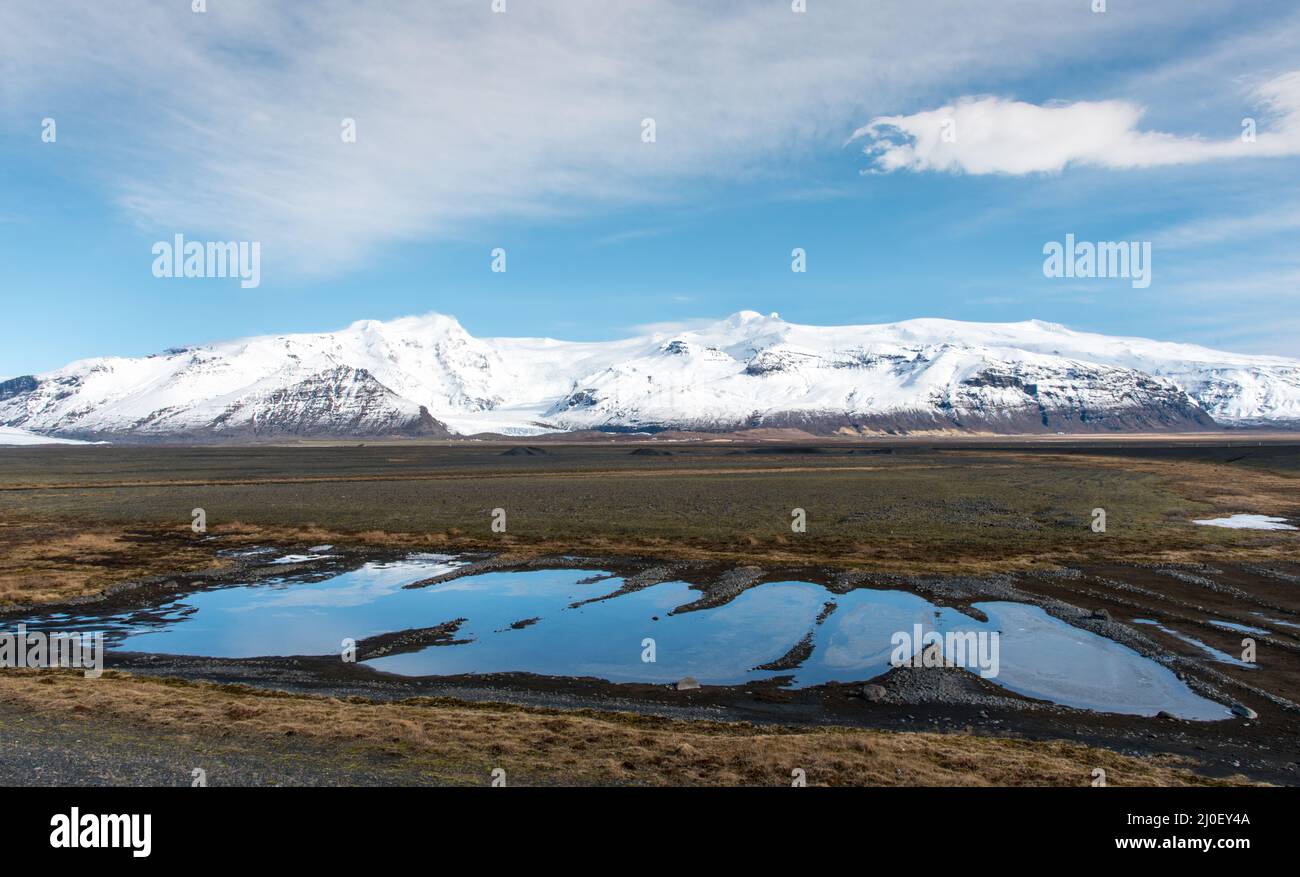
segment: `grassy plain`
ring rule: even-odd
[[[1204,447],[1168,442],[1136,446],[1016,444],[992,447],[907,443],[892,445],[657,444],[545,445],[539,455],[506,453],[516,445],[490,443],[326,445],[282,447],[117,447],[5,449],[0,456],[0,601],[31,602],[88,592],[143,573],[203,569],[213,554],[190,530],[191,510],[204,508],[210,534],[227,535],[229,541],[388,546],[452,551],[503,550],[525,556],[557,552],[797,565],[849,566],[883,572],[974,572],[1106,560],[1194,560],[1283,557],[1294,548],[1288,534],[1195,527],[1194,518],[1241,512],[1300,516],[1300,445]],[[491,531],[493,509],[506,510],[506,533]],[[791,531],[793,509],[805,510],[806,533]],[[1095,508],[1106,509],[1106,533],[1092,532]]]

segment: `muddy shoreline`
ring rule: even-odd
[[[896,668],[870,682],[881,688],[864,697],[861,682],[788,689],[775,679],[679,692],[668,686],[517,673],[435,677],[400,677],[329,655],[232,659],[110,652],[105,666],[134,673],[382,701],[429,697],[583,710],[624,711],[678,718],[812,726],[848,726],[900,731],[964,731],[1037,740],[1063,739],[1136,755],[1168,753],[1194,758],[1211,777],[1240,773],[1259,781],[1300,785],[1300,636],[1277,632],[1259,636],[1260,669],[1243,671],[1199,657],[1159,631],[1127,623],[1134,615],[1173,622],[1226,649],[1240,634],[1210,625],[1209,618],[1247,623],[1253,611],[1300,621],[1300,565],[1194,566],[1122,565],[973,577],[880,575],[834,567],[767,567],[567,555],[526,558],[481,554],[456,571],[406,586],[428,587],[488,571],[568,568],[621,577],[623,586],[595,599],[614,599],[627,592],[671,580],[686,581],[700,596],[674,612],[716,607],[765,582],[798,580],[822,585],[835,596],[860,588],[905,590],[978,617],[970,604],[982,600],[1011,600],[1039,606],[1058,619],[1109,638],[1167,666],[1200,695],[1225,704],[1241,703],[1258,713],[1258,718],[1204,722],[1095,713],[1022,697],[959,669]],[[100,595],[0,613],[0,625],[34,612],[93,614],[148,610],[168,599],[199,591],[291,575],[303,581],[321,581],[365,562],[394,561],[411,556],[411,551],[339,549],[326,558],[268,566],[266,553],[227,552],[228,566],[214,573],[151,577],[111,587]],[[380,642],[366,643],[362,661],[378,646],[419,646],[453,641],[454,625],[385,634]],[[276,546],[276,552],[293,553],[310,546]]]

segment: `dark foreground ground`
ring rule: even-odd
[[[0,671],[0,782],[186,782],[199,754],[217,783],[485,783],[498,766],[518,781],[594,783],[788,783],[791,769],[806,769],[810,783],[1089,784],[1100,765],[1112,784],[1167,784],[1233,776],[1292,785],[1300,775],[1300,639],[1280,630],[1258,640],[1258,670],[1213,663],[1186,643],[1130,620],[1149,617],[1230,653],[1242,637],[1207,623],[1210,618],[1260,624],[1253,611],[1300,622],[1299,533],[1220,530],[1190,525],[1190,519],[1241,512],[1300,517],[1300,448],[1284,442],[1200,443],[1162,440],[1142,443],[852,444],[377,445],[238,448],[38,448],[0,451],[0,594],[12,619],[27,605],[144,605],[166,594],[246,579],[249,572],[217,550],[247,544],[274,544],[288,550],[331,541],[349,562],[414,550],[478,552],[491,565],[511,567],[576,561],[653,579],[656,572],[692,583],[711,606],[763,581],[799,578],[838,588],[901,587],[951,607],[989,598],[1023,600],[1164,662],[1204,695],[1250,707],[1259,717],[1212,723],[1097,715],[1018,698],[958,670],[892,670],[869,699],[858,684],[789,691],[770,684],[684,690],[521,675],[410,680],[323,658],[220,660],[123,654],[111,664],[134,675],[100,679]],[[204,508],[209,532],[197,535],[189,527],[193,508]],[[495,507],[509,515],[506,534],[489,529]],[[1106,533],[1092,532],[1092,509],[1107,509]],[[807,532],[789,529],[793,508],[806,510]],[[157,677],[225,684],[163,684]]]

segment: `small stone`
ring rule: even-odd
[[[700,689],[701,685],[698,680],[691,676],[687,676],[678,681],[675,685],[675,689],[679,691]]]
[[[1230,708],[1231,712],[1235,715],[1250,720],[1256,719],[1258,715],[1254,710],[1240,703],[1233,703]]]
[[[884,687],[877,684],[865,684],[861,690],[861,696],[866,700],[872,702],[878,702],[883,700],[887,693]]]
[[[1095,609],[1091,614],[1091,618],[1109,622],[1111,620],[1111,616],[1108,610],[1104,608]]]

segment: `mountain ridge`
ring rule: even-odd
[[[386,321],[359,320],[336,332],[267,335],[177,348],[144,357],[97,357],[0,382],[0,424],[57,437],[126,440],[316,437],[520,435],[589,430],[621,432],[684,430],[712,432],[793,427],[820,434],[933,431],[1024,433],[1206,430],[1217,427],[1300,426],[1300,359],[1228,353],[1194,345],[1080,332],[1049,322],[975,323],[933,318],[859,326],[812,326],[786,322],[776,314],[742,311],[704,326],[608,341],[570,342],[547,338],[476,338],[451,316],[435,313]]]

